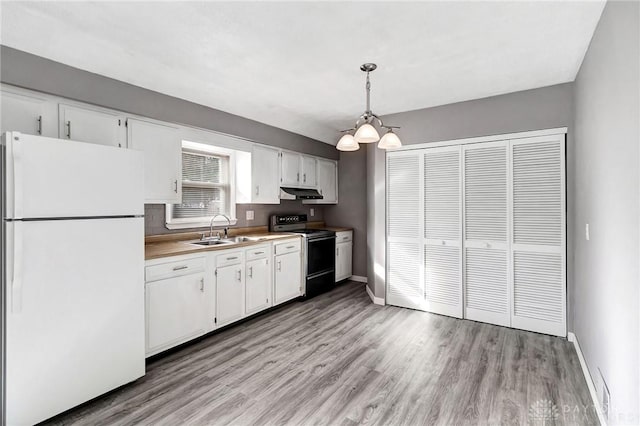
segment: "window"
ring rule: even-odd
[[[235,209],[234,198],[231,190],[232,186],[231,159],[233,155],[231,151],[203,144],[199,144],[184,141],[182,151],[182,203],[167,205],[167,228],[182,228],[208,226],[213,216],[217,214],[223,214],[231,218],[235,223]],[[221,217],[216,219],[216,224],[226,223],[226,219]]]

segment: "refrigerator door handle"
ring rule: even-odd
[[[23,273],[22,269],[23,253],[23,247],[22,228],[23,224],[20,220],[13,223],[13,267],[11,291],[11,301],[12,299],[11,310],[12,313],[20,313],[22,309],[22,293]]]
[[[12,132],[10,142],[11,152],[8,156],[8,160],[11,164],[12,171],[11,175],[12,181],[8,181],[8,185],[7,192],[11,194],[13,203],[12,209],[13,215],[12,219],[22,218],[23,214],[23,204],[22,199],[23,195],[22,186],[22,163],[23,159],[22,152],[22,144],[20,140],[21,133],[16,132]]]

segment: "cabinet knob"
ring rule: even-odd
[[[67,121],[67,138],[70,139],[71,139],[71,121]]]
[[[37,132],[40,136],[42,133],[42,115],[39,115],[37,119]]]

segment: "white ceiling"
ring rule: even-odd
[[[552,2],[137,2],[2,2],[1,43],[85,70],[263,122],[334,144],[339,130],[351,126],[364,109],[364,76],[358,68],[362,62],[375,62],[380,66],[372,75],[372,110],[382,115],[573,81],[605,4],[601,1],[583,2],[556,1]]]

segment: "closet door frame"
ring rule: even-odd
[[[511,173],[509,157],[510,147],[510,140],[496,140],[485,142],[471,143],[462,145],[461,171],[462,205],[462,266],[463,270],[462,281],[463,318],[507,327],[511,327],[512,297],[512,286],[510,246],[510,238],[512,227],[511,214],[509,197],[511,192]],[[492,147],[505,147],[506,198],[506,237],[504,242],[498,242],[491,240],[477,240],[467,241],[466,221],[467,217],[466,212],[467,208],[466,197],[466,169],[465,152],[471,150]],[[505,251],[506,275],[506,294],[507,310],[505,315],[467,307],[467,252],[468,248],[496,249]]]
[[[422,150],[410,150],[412,151],[392,152],[388,152],[385,159],[385,265],[385,296],[386,304],[421,310],[426,310],[425,295],[424,250],[424,193],[423,189],[424,175],[424,158]],[[390,198],[388,191],[389,187],[389,157],[401,158],[402,157],[414,157],[418,159],[418,181],[421,189],[418,195],[418,216],[416,219],[418,222],[418,233],[413,237],[405,237],[391,236],[389,229],[389,214],[390,210],[389,206]],[[422,296],[421,300],[415,300],[410,303],[397,299],[390,291],[390,274],[391,266],[389,261],[390,257],[390,244],[397,243],[418,244],[419,248],[419,282],[422,287]]]
[[[511,327],[547,334],[566,337],[567,333],[567,243],[566,164],[566,134],[553,135],[523,138],[511,140],[509,144],[509,164],[510,174],[509,205],[511,229],[509,236],[510,288],[510,305]],[[557,248],[550,246],[515,243],[515,232],[513,228],[514,216],[514,198],[513,149],[516,145],[537,144],[545,142],[557,142],[561,145],[560,154],[561,171],[560,175],[561,199],[561,245]],[[561,304],[563,308],[562,323],[541,320],[516,316],[515,309],[515,252],[519,250],[540,253],[558,254],[562,257],[562,299]]]

